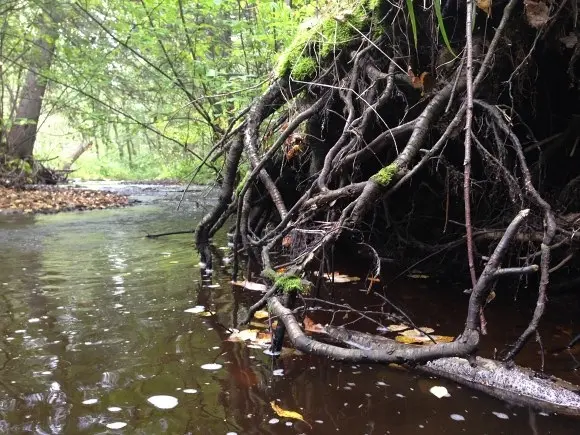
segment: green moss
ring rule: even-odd
[[[318,65],[314,59],[310,57],[300,57],[294,65],[292,69],[292,77],[298,80],[305,80],[312,76],[316,73]]]
[[[305,292],[305,287],[302,282],[301,278],[295,275],[289,274],[291,275],[279,275],[275,281],[275,286],[279,289],[281,289],[284,293],[288,293],[292,291]]]
[[[280,276],[271,268],[267,268],[262,271],[261,275],[271,280],[272,281],[276,281],[276,279]]]
[[[351,4],[347,2],[347,6],[337,11],[331,12],[326,16],[320,19],[311,19],[299,26],[296,37],[285,51],[281,54],[276,67],[275,72],[278,77],[283,77],[291,74],[298,79],[304,79],[314,74],[317,67],[317,59],[323,59],[332,53],[337,48],[341,48],[347,45],[359,36],[359,31],[363,31],[369,21],[369,15],[363,4]]]
[[[398,167],[395,162],[383,168],[378,172],[371,177],[372,180],[378,184],[384,187],[388,186],[391,181],[398,171]]]

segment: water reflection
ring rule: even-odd
[[[577,433],[577,422],[526,411],[460,388],[456,385],[378,366],[344,365],[287,351],[277,360],[265,355],[262,349],[226,341],[230,328],[246,315],[248,305],[256,296],[228,285],[230,266],[226,236],[216,238],[211,269],[201,263],[188,236],[153,239],[142,238],[144,234],[192,225],[193,209],[177,213],[167,206],[152,204],[128,209],[38,217],[11,218],[0,222],[0,341],[0,433],[102,433],[108,430],[129,433],[201,433],[205,434],[304,433],[484,433]],[[152,405],[149,399],[160,394],[176,398],[179,404],[166,410]],[[271,409],[273,400],[279,407],[301,413],[307,423],[281,417]],[[452,397],[438,400],[427,391],[434,385],[446,385]],[[199,305],[215,314],[206,318],[184,310]],[[463,416],[462,422],[451,418],[454,414]],[[208,363],[212,371],[201,368]]]

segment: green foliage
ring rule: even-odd
[[[454,52],[451,46],[446,30],[443,20],[441,8],[441,0],[434,0],[434,7],[438,24],[439,31],[440,31],[446,47],[451,54],[455,57],[458,56]]]
[[[413,0],[406,0],[406,4],[409,15],[409,17],[411,24],[412,32],[413,34],[414,46],[417,47],[418,41],[418,35],[416,18],[413,4]]]
[[[398,171],[398,167],[395,162],[383,168],[378,172],[371,177],[372,180],[381,186],[384,187],[388,186],[391,181]]]
[[[189,157],[174,156],[167,158],[155,153],[143,153],[134,157],[131,162],[119,159],[117,154],[113,153],[98,156],[94,153],[86,153],[72,166],[73,172],[71,177],[88,180],[95,179],[128,180],[157,180],[161,179],[188,180],[200,164],[200,160]],[[199,184],[207,184],[215,179],[215,174],[208,167],[202,168],[194,181]]]
[[[295,78],[301,80],[312,74],[316,69],[319,61],[323,60],[337,49],[348,45],[369,22],[369,12],[364,8],[364,4],[359,4],[348,2],[340,9],[331,11],[322,18],[311,18],[305,21],[299,26],[294,39],[280,57],[277,64],[275,72],[278,77],[290,75]]]

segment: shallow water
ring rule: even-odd
[[[289,352],[274,360],[260,349],[226,341],[225,326],[231,326],[244,316],[254,296],[229,286],[228,265],[215,261],[214,281],[204,281],[190,235],[173,236],[157,239],[143,238],[148,233],[192,228],[203,213],[208,199],[186,200],[180,211],[175,211],[176,192],[161,188],[153,192],[138,191],[138,197],[146,202],[131,208],[29,217],[0,217],[0,433],[52,433],[227,434],[290,433],[343,434],[492,434],[501,433],[580,434],[580,420],[539,413],[505,403],[448,382],[382,366],[346,365]],[[577,373],[567,371],[569,359],[547,361],[555,373],[578,383]],[[282,408],[302,413],[307,423],[277,416],[270,405],[273,400]],[[168,410],[157,407],[147,399],[162,394],[177,399],[177,405]],[[183,311],[199,304],[217,314],[209,318]],[[438,399],[428,391],[434,385],[446,386],[452,397]],[[418,296],[425,288],[408,284],[406,299]],[[454,333],[453,327],[437,320],[442,333]],[[209,363],[222,365],[214,370],[204,370],[201,366]],[[227,245],[223,236],[215,239],[217,248]],[[451,312],[452,299],[439,301]],[[491,312],[490,325],[501,320],[501,309],[495,320]]]

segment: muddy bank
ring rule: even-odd
[[[124,207],[135,203],[134,199],[130,200],[128,196],[116,194],[106,191],[92,190],[58,186],[35,186],[19,189],[0,187],[0,214],[49,214],[67,211],[74,211]]]

